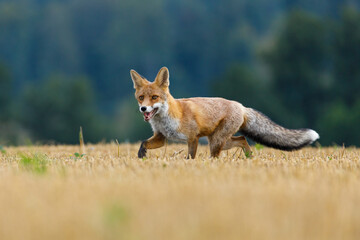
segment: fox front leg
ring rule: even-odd
[[[138,153],[138,157],[141,158],[146,157],[147,149],[155,149],[164,146],[165,142],[165,137],[160,133],[155,133],[154,136],[153,136],[146,140],[141,143]]]
[[[187,158],[188,160],[191,156],[191,158],[194,159],[196,155],[198,144],[198,140],[200,139],[196,138],[196,139],[189,141],[188,142],[188,153]]]

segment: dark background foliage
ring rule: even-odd
[[[152,1],[134,0],[115,1],[111,0],[0,0],[0,144],[25,144],[29,142],[77,143],[79,125],[84,129],[85,140],[93,142],[114,140],[125,141],[138,141],[151,135],[150,126],[143,121],[135,100],[129,70],[134,69],[152,81],[162,66],[166,66],[170,69],[171,92],[176,97],[205,96],[220,96],[235,100],[264,112],[277,122],[289,128],[310,127],[320,132],[322,145],[340,144],[360,146],[360,66],[360,22],[359,1],[257,0],[225,0],[221,1],[203,0],[156,0]]]

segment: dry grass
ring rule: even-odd
[[[51,146],[6,148],[6,153],[0,153],[0,239],[199,239],[360,239],[360,150],[353,148],[310,148],[290,153],[266,148],[255,151],[253,159],[245,159],[242,152],[234,150],[224,152],[220,159],[209,159],[207,147],[201,146],[196,160],[185,160],[186,145],[170,145],[165,148],[151,151],[147,159],[136,159],[138,145],[122,144],[119,152],[116,144],[86,146],[86,156],[74,155],[80,148],[76,146]]]

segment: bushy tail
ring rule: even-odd
[[[263,114],[251,108],[246,108],[245,117],[245,122],[240,131],[241,133],[255,141],[264,145],[278,149],[289,151],[299,149],[307,145],[312,143],[319,138],[319,134],[313,130],[309,129],[299,129],[291,130],[278,125],[271,120]]]

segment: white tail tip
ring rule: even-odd
[[[316,131],[310,129],[309,131],[308,129],[308,136],[309,136],[311,140],[311,144],[312,143],[321,137],[319,135]]]

